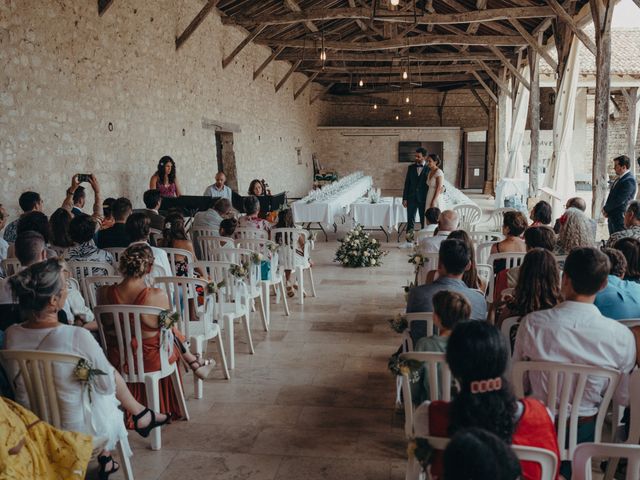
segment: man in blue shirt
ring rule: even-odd
[[[597,294],[594,303],[603,316],[618,320],[623,319],[640,318],[640,284],[632,281],[624,280],[626,268],[626,260],[623,254],[618,250],[611,248],[606,248],[602,250],[609,258],[611,265],[607,286]]]

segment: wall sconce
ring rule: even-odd
[[[114,127],[112,122],[109,122],[108,125],[108,131],[111,132],[113,131]]]

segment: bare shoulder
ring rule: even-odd
[[[168,308],[169,304],[167,294],[164,289],[152,287],[149,290],[145,304],[151,306],[155,306],[161,308]]]

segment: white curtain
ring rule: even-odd
[[[578,38],[574,36],[569,55],[565,68],[562,82],[556,96],[554,115],[553,139],[554,151],[550,163],[547,167],[544,184],[542,190],[552,206],[554,218],[558,217],[564,209],[564,205],[569,198],[575,195],[575,186],[573,166],[570,152],[574,126],[575,108],[579,70],[580,66],[578,61],[580,45]]]
[[[508,142],[508,158],[504,178],[511,178],[520,180],[525,178],[523,168],[523,161],[521,153],[521,148],[524,135],[528,111],[529,95],[529,90],[521,83],[519,82],[515,102],[515,108],[513,114]],[[525,78],[529,78],[529,67],[527,66],[520,71]]]

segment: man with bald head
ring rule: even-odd
[[[440,249],[440,244],[447,238],[450,233],[458,228],[458,216],[456,212],[452,210],[445,210],[440,215],[438,219],[438,233],[431,237],[426,237],[421,240],[419,244],[419,250],[423,253],[438,253]]]
[[[215,177],[215,183],[207,187],[203,195],[204,196],[209,196],[213,198],[225,198],[231,201],[232,199],[232,192],[230,188],[225,185],[226,179],[225,174],[220,170]]]

